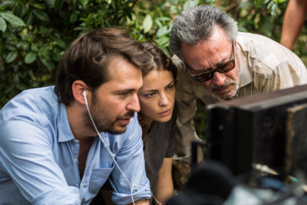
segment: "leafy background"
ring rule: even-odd
[[[68,45],[82,33],[88,31],[102,27],[121,26],[129,30],[130,34],[137,40],[154,42],[170,56],[172,56],[168,48],[169,42],[169,34],[172,22],[184,9],[202,4],[210,4],[220,7],[238,22],[239,30],[262,34],[278,41],[280,40],[282,22],[287,1],[283,0],[165,0],[140,1],[133,0],[3,0],[0,5],[0,109],[10,99],[25,89],[53,84],[58,63]],[[306,29],[304,29],[293,49],[305,62],[306,50],[305,44],[306,40]],[[204,123],[204,117],[203,112],[198,112],[195,117],[199,133],[203,133]]]

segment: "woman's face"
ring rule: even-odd
[[[138,94],[141,108],[141,111],[144,116],[155,121],[162,122],[166,122],[170,120],[172,116],[173,108],[174,110],[175,94],[175,82],[171,71],[165,70],[151,70],[143,79],[143,85]]]

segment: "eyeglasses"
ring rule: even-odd
[[[204,82],[209,80],[213,78],[215,72],[224,73],[226,73],[233,69],[235,66],[235,48],[234,41],[232,41],[233,53],[233,59],[232,59],[228,62],[227,63],[217,67],[216,69],[209,69],[209,70],[197,75],[193,74],[190,69],[187,65],[186,63],[186,66],[188,71],[194,80],[198,81],[199,82]]]

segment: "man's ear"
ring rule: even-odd
[[[72,91],[74,98],[75,102],[76,101],[80,104],[85,105],[85,101],[83,92],[87,90],[88,90],[88,86],[82,81],[81,80],[77,80],[73,82],[72,87]],[[87,95],[90,92],[86,92]]]

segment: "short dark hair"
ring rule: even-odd
[[[81,80],[94,92],[100,85],[112,79],[111,78],[108,71],[108,67],[110,60],[117,57],[121,57],[134,65],[138,68],[146,70],[150,57],[144,50],[143,45],[130,37],[127,31],[120,28],[102,28],[84,34],[71,43],[60,62],[58,69],[55,86],[55,91],[60,101],[67,105],[69,105],[74,99],[72,92],[72,85],[74,81]]]
[[[184,43],[194,45],[202,41],[204,41],[210,38],[216,26],[218,26],[224,30],[226,34],[230,41],[234,41],[236,39],[238,31],[237,23],[232,17],[228,16],[225,12],[218,8],[213,6],[207,5],[203,5],[188,9],[184,11],[174,20],[170,34],[170,44],[169,46],[172,54],[176,55],[183,60],[181,49],[181,44]]]
[[[163,51],[163,50],[153,43],[143,42],[145,43],[142,43],[145,49],[149,54],[151,56],[152,62],[151,67],[150,65],[149,69],[143,70],[143,76],[145,76],[152,70],[167,70],[171,72],[172,72],[173,78],[176,79],[177,75],[177,69],[173,62],[172,61]]]

